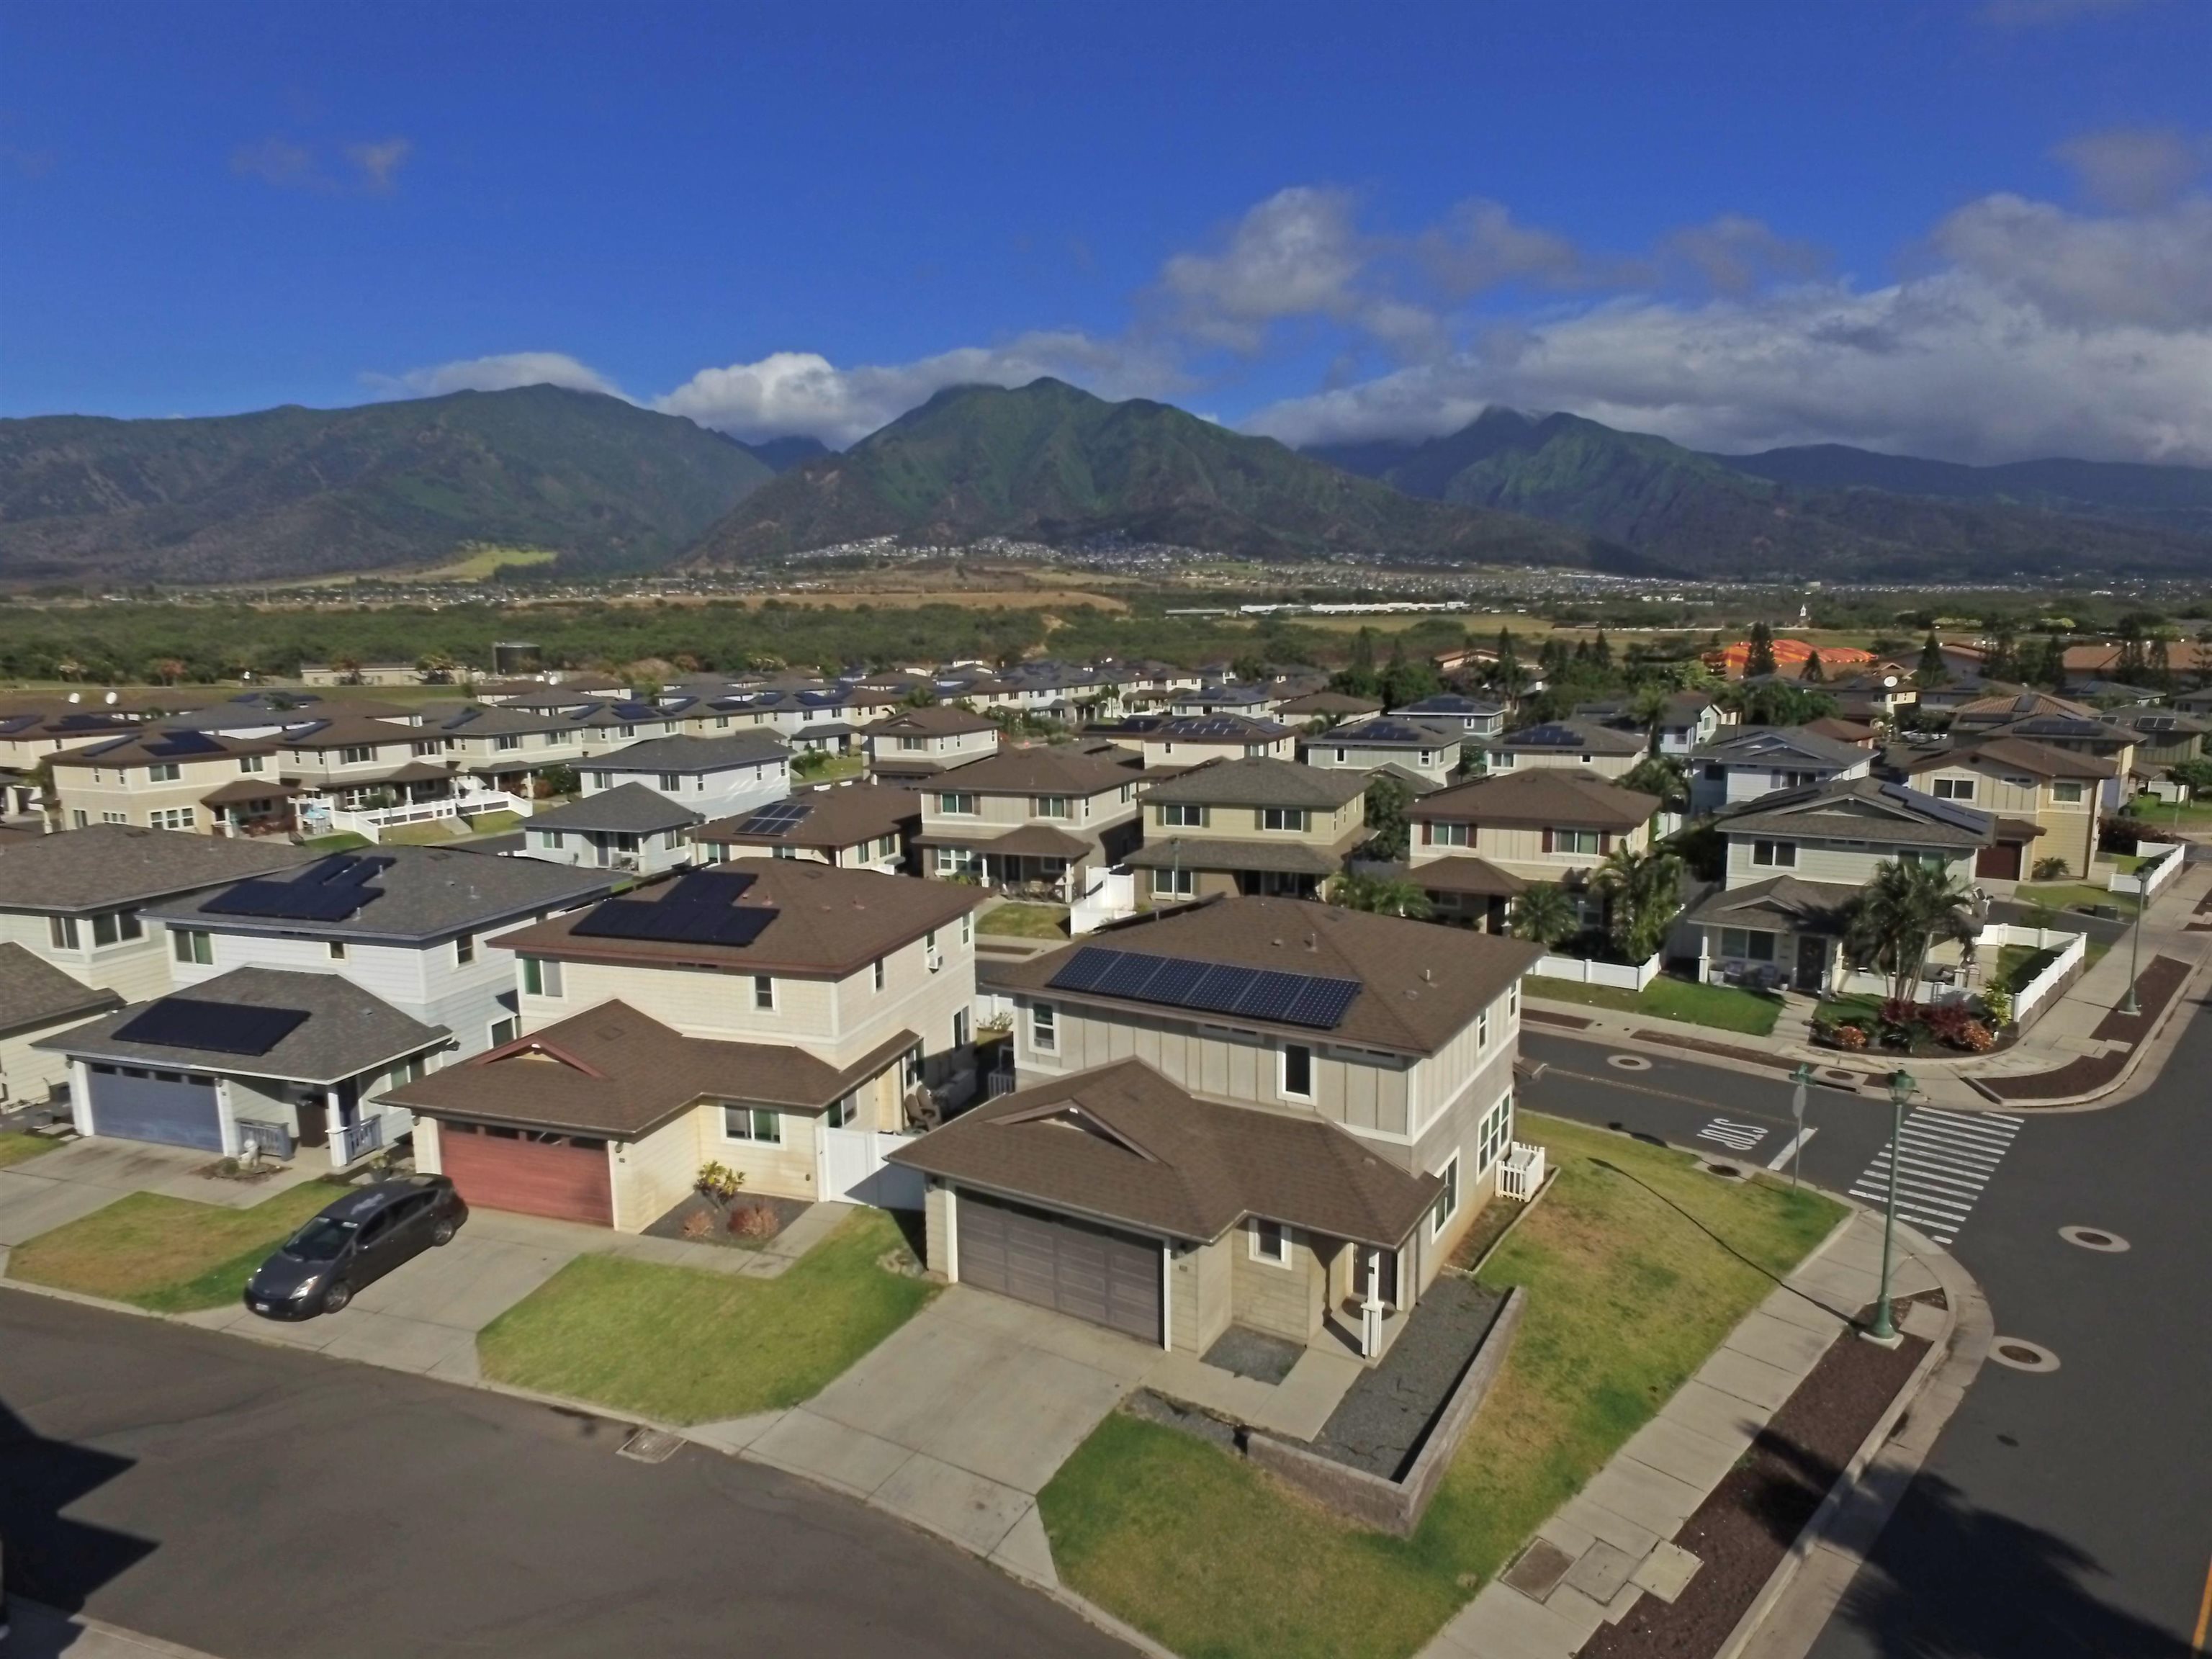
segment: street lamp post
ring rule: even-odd
[[[1866,1334],[1869,1340],[1886,1345],[1894,1344],[1899,1339],[1893,1316],[1891,1285],[1893,1231],[1897,1209],[1898,1173],[1902,1113],[1917,1088],[1916,1080],[1900,1066],[1887,1080],[1893,1110],[1893,1128],[1889,1146],[1887,1204],[1885,1214],[1879,1295],[1873,1325]]]
[[[2136,874],[2138,903],[2137,917],[2130,930],[2130,963],[2128,985],[2123,1001],[2116,1012],[2126,1016],[2138,1016],[2141,1011],[2136,989],[2141,931],[2147,912],[2148,899],[2148,882],[2142,872],[2142,866],[2138,864]]]

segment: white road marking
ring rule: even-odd
[[[1898,1135],[1898,1214],[1943,1244],[1954,1242],[2025,1120],[2004,1114],[1964,1115],[1922,1108],[1908,1112]],[[1853,1196],[1878,1207],[1887,1203],[1891,1173],[1888,1147],[1885,1145],[1849,1190]]]
[[[1794,1153],[1805,1145],[1818,1133],[1817,1128],[1808,1127],[1798,1132],[1769,1162],[1766,1167],[1771,1171],[1784,1169]]]
[[[1749,1151],[1767,1135],[1768,1130],[1761,1125],[1739,1122],[1723,1117],[1717,1117],[1698,1132],[1698,1138],[1713,1140],[1739,1152]]]

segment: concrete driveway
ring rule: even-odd
[[[1154,1346],[1012,1300],[956,1285],[806,1405],[793,1410],[696,1427],[691,1437],[839,1488],[945,1536],[1035,1582],[1056,1583],[1035,1502],[1036,1494],[1099,1422],[1164,1357]]]
[[[199,1173],[216,1160],[208,1152],[128,1141],[95,1139],[68,1141],[55,1150],[0,1170],[0,1249],[11,1247],[101,1208],[129,1193],[147,1192],[232,1207],[249,1206],[323,1171],[287,1169],[254,1182],[215,1179]]]

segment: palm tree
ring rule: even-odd
[[[1890,860],[1879,865],[1876,876],[1855,902],[1844,937],[1846,954],[1855,965],[1886,975],[1893,1001],[1911,1002],[1926,959],[1934,945],[1943,939],[1968,940],[1972,937],[1972,894],[1948,872],[1916,862]]]
[[[1532,884],[1515,900],[1512,930],[1516,937],[1540,944],[1548,949],[1579,933],[1582,925],[1579,911],[1557,884]]]
[[[1674,693],[1672,688],[1661,682],[1645,682],[1637,689],[1629,702],[1628,712],[1630,717],[1646,737],[1648,748],[1656,754],[1658,750],[1660,728]]]
[[[1680,890],[1684,866],[1679,854],[1659,849],[1639,853],[1623,848],[1612,854],[1593,875],[1592,885],[1608,898],[1607,931],[1613,944],[1631,962],[1644,962],[1659,951],[1681,906]]]
[[[1339,877],[1330,890],[1329,902],[1342,908],[1410,919],[1427,919],[1432,913],[1432,904],[1425,890],[1410,877],[1382,877],[1348,872]]]
[[[1662,810],[1677,813],[1686,811],[1690,799],[1689,777],[1680,762],[1674,757],[1655,754],[1648,755],[1619,781],[1622,787],[1659,798]]]

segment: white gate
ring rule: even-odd
[[[924,1180],[919,1171],[884,1163],[884,1153],[910,1137],[858,1128],[831,1128],[825,1124],[821,1129],[820,1194],[824,1200],[852,1202],[886,1208],[921,1209],[924,1206]]]

